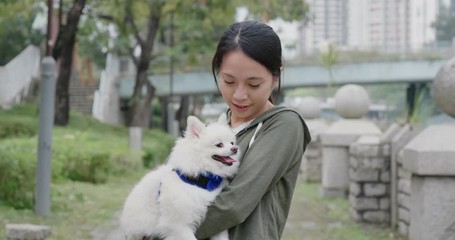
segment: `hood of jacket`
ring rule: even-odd
[[[256,118],[247,126],[237,134],[237,138],[247,132],[254,131],[258,124],[262,122],[264,123],[268,120],[278,116],[281,112],[282,113],[286,111],[290,111],[293,112],[298,115],[304,130],[304,151],[311,140],[311,136],[308,128],[303,118],[299,113],[292,109],[284,106],[274,106],[260,115]],[[230,123],[231,119],[231,113],[230,109],[227,111],[228,123]]]

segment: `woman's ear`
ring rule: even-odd
[[[273,81],[274,81],[273,85],[274,89],[277,88],[278,84],[280,80],[281,75],[284,69],[284,66],[282,66],[279,68],[279,72],[278,74],[274,76]]]

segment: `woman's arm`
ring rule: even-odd
[[[215,200],[214,204],[209,207],[206,218],[199,228],[196,235],[198,239],[204,239],[237,225],[243,222],[251,213],[256,207],[263,196],[268,191],[275,185],[286,172],[288,168],[296,158],[296,154],[300,156],[303,154],[304,139],[304,130],[299,116],[295,113],[286,111],[278,116],[267,120],[267,124],[264,124],[262,132],[256,136],[256,140],[244,155],[238,173],[234,179]]]

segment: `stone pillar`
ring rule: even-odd
[[[361,136],[355,143],[351,144],[349,161],[350,165],[349,172],[350,183],[349,190],[350,217],[359,222],[376,223],[382,224],[390,222],[390,183],[391,179],[390,168],[390,158],[391,152],[390,143],[393,137],[399,131],[399,126],[394,124],[381,136]]]
[[[121,125],[124,121],[120,110],[119,91],[120,84],[119,82],[120,66],[120,62],[119,58],[113,55],[108,54],[106,62],[106,69],[101,72],[101,77],[99,86],[99,90],[95,91],[92,112],[92,114],[94,117],[102,122],[114,125]]]
[[[379,136],[382,132],[374,123],[366,119],[360,119],[369,111],[369,96],[363,87],[357,85],[349,84],[340,88],[335,95],[335,111],[343,118],[333,123],[325,132],[321,134],[322,152],[322,174],[321,195],[324,197],[346,197],[349,185],[349,146],[361,136],[366,135]]]
[[[328,127],[328,123],[324,120],[320,118],[320,101],[313,97],[306,97],[296,106],[296,110],[303,116],[311,134],[312,140],[307,147],[305,152],[302,158],[301,170],[302,176],[304,181],[309,182],[320,182],[322,173],[321,166],[322,168],[322,150],[320,138],[320,134],[324,132]]]
[[[138,152],[142,151],[142,128],[140,127],[130,127],[129,130],[129,149],[134,151],[138,151]]]
[[[403,166],[410,171],[412,175],[410,185],[410,223],[409,236],[411,240],[444,239],[455,239],[455,136],[455,121],[441,124],[430,126],[425,129],[407,144],[403,151]],[[455,58],[452,58],[443,66],[434,79],[432,86],[432,95],[439,108],[450,116],[455,117]]]

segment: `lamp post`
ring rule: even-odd
[[[40,216],[45,217],[50,214],[50,207],[51,191],[50,187],[51,179],[52,141],[52,132],[53,124],[55,92],[56,70],[56,63],[52,56],[52,51],[53,43],[51,42],[52,18],[53,0],[48,0],[48,17],[46,43],[46,57],[42,60],[41,67],[40,97],[39,116],[38,145],[36,175],[35,200],[35,213]]]
[[[46,56],[42,61],[42,71],[40,91],[40,96],[39,129],[37,161],[36,174],[35,205],[35,213],[40,216],[45,217],[49,215],[50,211],[50,204],[51,192],[50,187],[51,177],[52,143],[52,134],[54,110],[55,91],[56,71],[56,64],[54,59],[50,56]]]

